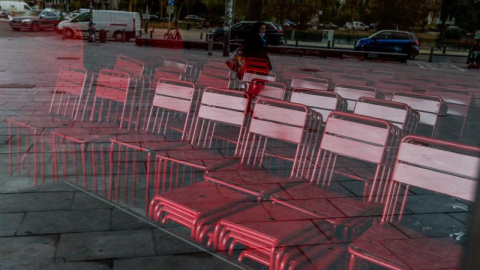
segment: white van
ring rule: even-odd
[[[349,29],[358,30],[362,30],[364,31],[369,29],[369,26],[366,25],[362,22],[357,21],[353,21],[353,25],[352,26],[352,22],[346,22],[344,26],[344,28]]]
[[[11,12],[22,12],[31,11],[32,9],[28,4],[22,1],[0,1],[0,6],[1,10],[7,10]]]
[[[95,30],[98,31],[103,30],[107,31],[107,37],[111,37],[118,41],[123,41],[123,31],[125,31],[125,40],[127,41],[141,35],[141,23],[140,14],[137,12],[132,12],[108,10],[93,10],[93,22],[95,25]],[[88,26],[90,22],[90,12],[86,12],[78,15],[69,20],[60,22],[57,27],[59,33],[65,32],[65,38],[74,38],[80,36],[88,36]]]

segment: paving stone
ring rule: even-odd
[[[78,191],[78,189],[69,185],[64,181],[58,181],[56,182],[52,182],[43,184],[39,184],[39,192],[50,192],[69,191]]]
[[[153,226],[140,219],[121,210],[114,208],[113,208],[111,213],[112,217],[112,230],[124,230],[141,229],[154,228]]]
[[[72,209],[88,209],[107,208],[113,208],[113,206],[87,193],[82,191],[78,191],[78,188],[76,193],[75,191],[72,205]]]
[[[448,213],[448,215],[452,216],[452,217],[461,222],[468,225],[468,223],[472,217],[472,213],[470,212],[463,212],[461,213]]]
[[[108,263],[108,262],[103,263],[101,262],[69,262],[65,263],[55,263],[35,264],[17,265],[5,267],[0,266],[0,270],[33,270],[31,269],[40,270],[107,270],[112,269]]]
[[[207,253],[190,253],[186,254],[171,256],[163,256],[140,258],[126,259],[122,259],[114,261],[113,270],[125,270],[136,269],[149,270],[166,269],[199,270],[206,269],[204,270],[219,269],[243,269],[242,267],[238,267],[225,262],[221,263],[215,262],[220,260]]]
[[[100,231],[105,231],[110,229],[110,209],[90,209],[88,210],[79,210],[32,212],[27,213],[17,233],[19,235],[35,235],[61,233],[83,232]]]
[[[435,194],[433,195],[412,195],[408,196],[407,201],[406,208],[411,211],[415,213],[429,213],[452,212],[465,212],[470,210],[468,205],[455,199],[454,198],[439,194]],[[400,197],[399,200],[400,202],[402,197]]]
[[[32,193],[10,194],[0,194],[0,212],[19,212],[34,211],[57,210],[65,210],[70,208],[73,196],[72,192],[48,192],[44,193]]]
[[[13,236],[17,230],[25,214],[23,213],[8,213],[6,214],[0,214],[0,236]]]
[[[462,223],[450,216],[444,213],[440,213],[436,214],[422,214],[404,215],[399,226],[395,226],[412,238],[431,237],[436,237],[449,236],[452,234],[462,232],[466,230],[465,224]]]
[[[2,267],[7,267],[11,265],[34,263],[48,263],[53,262],[56,236],[30,236],[28,237],[10,237],[0,238],[0,260]]]
[[[0,193],[17,193],[34,192],[39,190],[40,188],[39,186],[35,186],[32,178],[28,177],[18,176],[14,176],[16,177],[6,177],[0,180]]]
[[[155,255],[155,249],[151,230],[127,230],[123,231],[117,231],[68,234],[61,234],[56,256],[56,261],[75,261],[94,260],[116,258],[124,258],[142,256],[151,256]]]
[[[181,254],[184,253],[196,253],[200,251],[200,249],[192,244],[186,239],[185,241],[173,236],[166,233],[158,229],[154,230],[154,238],[156,247],[156,251],[157,255]]]

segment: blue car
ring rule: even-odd
[[[419,44],[418,40],[414,34],[409,32],[390,30],[383,30],[374,34],[367,38],[360,39],[355,46],[355,50],[362,51],[386,52],[397,53],[404,53],[408,55],[408,58],[413,59],[419,54]]]

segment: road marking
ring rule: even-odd
[[[460,68],[452,64],[449,65],[454,68],[463,72],[467,71],[465,70]]]

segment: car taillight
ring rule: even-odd
[[[277,29],[277,33],[281,33],[283,32],[279,29]]]

